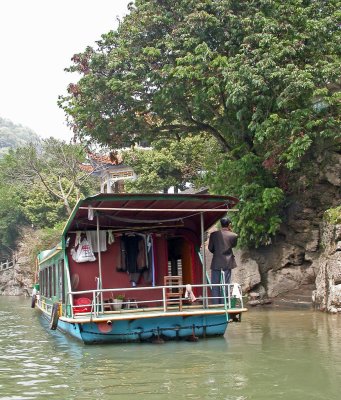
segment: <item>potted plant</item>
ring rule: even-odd
[[[124,295],[120,294],[119,294],[115,296],[113,300],[113,309],[116,311],[120,310],[122,308],[122,304],[124,300]]]

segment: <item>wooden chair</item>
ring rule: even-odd
[[[180,276],[164,276],[164,286],[168,286],[167,287],[165,291],[165,309],[166,311],[169,305],[176,305],[179,307],[179,311],[182,311],[182,301],[183,289],[184,288],[178,287],[182,285],[182,277]]]

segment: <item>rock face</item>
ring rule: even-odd
[[[314,306],[318,309],[334,313],[341,312],[341,225],[334,225],[325,223],[324,226],[322,240],[323,251],[321,254],[319,261],[319,269],[316,281],[316,289],[313,294],[313,298]]]
[[[254,288],[258,286],[261,282],[261,278],[258,265],[256,261],[250,257],[250,255],[246,252],[244,252],[237,250],[234,251],[236,262],[239,267],[232,270],[231,282],[237,282],[241,283],[243,292],[250,292]]]
[[[341,266],[340,262],[341,246],[341,239],[339,234],[327,230],[323,222],[323,216],[326,209],[340,205],[341,201],[341,155],[336,152],[325,155],[324,159],[319,160],[315,168],[315,174],[314,181],[307,184],[305,176],[300,177],[297,182],[298,190],[296,195],[291,197],[279,232],[271,245],[246,251],[235,251],[238,268],[232,271],[232,281],[241,283],[244,292],[257,292],[262,297],[274,298],[297,290],[302,287],[313,287],[317,276],[316,286],[325,285],[325,290],[318,289],[317,298],[324,298],[326,290],[329,294],[328,303],[321,306],[328,309],[328,304],[341,309],[341,303],[337,300],[341,291]],[[327,243],[334,243],[328,247]]]
[[[13,255],[14,267],[4,271],[0,271],[0,295],[21,295],[30,296],[33,282],[33,271],[32,262],[29,256],[30,253],[29,248],[31,245],[28,238],[32,239],[35,235],[34,231],[28,228],[26,228],[22,233],[22,238],[18,246],[18,251]]]
[[[14,267],[4,271],[0,272],[0,295],[21,295],[30,296],[30,289],[32,286],[32,276],[31,272],[27,267],[27,260],[19,257],[16,261]]]

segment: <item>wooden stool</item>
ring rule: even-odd
[[[183,288],[178,286],[182,286],[182,277],[180,276],[165,276],[164,279],[164,286],[168,286],[167,287],[165,291],[165,308],[167,311],[167,306],[173,304],[178,305],[179,309],[179,311],[182,311],[182,300]]]

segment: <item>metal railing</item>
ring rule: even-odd
[[[132,312],[133,308],[138,309],[133,311],[155,311],[166,312],[171,308],[167,303],[167,291],[177,291],[182,293],[179,299],[185,308],[207,309],[214,307],[222,307],[226,310],[234,308],[243,308],[243,302],[241,286],[236,283],[229,284],[206,284],[190,285],[191,291],[198,289],[205,293],[204,288],[211,288],[216,286],[220,288],[220,297],[207,296],[207,297],[200,296],[191,301],[188,291],[188,285],[144,287],[105,289],[99,289],[84,291],[72,291],[67,294],[66,315],[70,317],[79,316],[88,316],[90,313],[90,318],[109,313],[125,313]],[[153,298],[156,296],[148,296],[149,300],[140,300],[138,294],[145,292],[151,293],[151,291],[160,291],[160,298]],[[121,309],[117,304],[117,298],[120,294],[124,298],[121,303]],[[173,307],[177,305],[175,300]],[[81,297],[83,301],[79,303]]]
[[[8,260],[4,262],[0,262],[0,272],[9,270],[9,269],[13,268],[15,264],[13,260]]]

